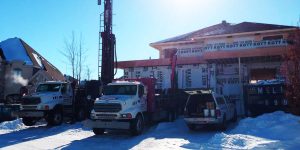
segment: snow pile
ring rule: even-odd
[[[169,149],[173,150],[182,149],[255,149],[299,149],[300,143],[300,117],[282,112],[275,112],[260,116],[256,118],[246,118],[235,124],[230,124],[228,130],[223,133],[217,130],[204,128],[198,131],[189,131],[182,117],[173,122],[165,122],[149,127],[142,135],[133,137],[129,135],[127,131],[121,131],[107,130],[104,135],[95,136],[91,129],[83,127],[82,123],[70,124],[64,124],[55,127],[38,125],[31,127],[25,127],[20,118],[14,121],[5,122],[0,124],[0,149],[79,149],[124,149],[145,150]]]
[[[23,124],[22,119],[18,119],[13,121],[8,121],[1,123],[0,124],[0,134],[3,134],[15,131],[17,131],[28,128],[28,127]]]
[[[215,135],[203,148],[205,149],[209,148],[218,149],[222,148],[237,149],[243,149],[264,148],[271,149],[275,148],[292,149],[300,146],[300,117],[289,114],[280,111],[272,113],[263,115],[256,118],[248,118],[241,120],[236,128],[232,130],[227,133],[220,133]]]
[[[149,150],[168,149],[185,149],[180,147],[183,147],[181,146],[191,143],[186,138],[182,138],[186,136],[186,137],[190,136],[188,132],[188,130],[183,119],[181,119],[183,118],[179,119],[174,122],[165,122],[158,124],[158,126],[152,131],[145,135],[143,136],[146,136],[140,143],[130,149],[135,150],[140,150],[145,149]]]

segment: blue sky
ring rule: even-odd
[[[118,60],[132,60],[154,58],[158,58],[158,52],[148,44],[154,42],[196,30],[219,23],[223,20],[232,23],[239,23],[244,21],[286,25],[296,25],[300,15],[300,0],[193,0],[114,0],[114,25],[113,30],[117,38],[117,48]],[[71,36],[73,30],[78,37],[82,33],[84,40],[84,47],[88,50],[86,64],[92,69],[92,78],[97,79],[97,61],[98,45],[99,15],[102,10],[97,4],[97,0],[1,0],[0,3],[0,31],[0,41],[14,37],[20,37],[57,67],[65,74],[70,74],[70,67],[65,63],[65,59],[59,51],[64,49],[64,40]],[[120,71],[118,76],[123,75]]]

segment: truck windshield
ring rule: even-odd
[[[36,92],[58,92],[61,86],[61,84],[40,84],[37,88]]]
[[[106,95],[135,95],[137,91],[137,85],[108,85],[110,86],[106,86],[103,91],[103,94]]]

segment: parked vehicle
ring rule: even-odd
[[[222,96],[215,93],[211,90],[207,89],[202,90],[188,91],[187,91],[185,92],[189,94],[189,96],[185,107],[184,114],[184,119],[187,125],[190,130],[195,130],[198,125],[213,125],[211,124],[218,125],[221,129],[225,130],[227,126],[227,122],[231,120],[232,121],[236,121],[237,119],[237,112],[235,108],[235,104],[227,102],[225,98]]]
[[[125,81],[116,81],[107,85],[108,86],[104,87],[103,94],[100,98],[95,101],[93,110],[91,112],[90,119],[85,122],[86,126],[93,129],[93,131],[96,135],[104,133],[105,129],[122,129],[129,130],[132,135],[138,135],[142,133],[144,128],[145,124],[150,122],[163,120],[168,118],[175,119],[175,117],[169,117],[171,116],[175,116],[176,110],[176,101],[170,101],[160,96],[155,97],[155,78],[142,78],[140,79],[133,79]]]
[[[36,90],[36,92],[31,95],[22,97],[21,109],[19,112],[15,112],[16,116],[23,118],[23,123],[28,126],[34,125],[37,121],[43,118],[47,121],[49,125],[59,125],[65,120],[69,119],[69,121],[82,120],[86,118],[92,107],[94,101],[91,96],[87,94],[88,89],[79,87],[78,88],[74,88],[71,83],[66,82],[54,81],[49,81],[44,83],[39,84]]]
[[[284,82],[279,80],[268,80],[270,81],[258,82],[260,83],[250,84],[244,85],[244,94],[246,115],[249,116],[256,116],[261,115],[265,113],[270,113],[276,111],[287,111],[288,109],[288,101],[285,95],[286,90]]]

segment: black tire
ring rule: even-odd
[[[82,108],[81,110],[80,108],[76,115],[76,120],[78,121],[82,121],[86,119],[86,113],[84,109]]]
[[[22,119],[24,124],[27,126],[32,126],[36,124],[37,120],[35,118],[25,117]]]
[[[235,109],[234,114],[234,115],[231,121],[234,122],[236,122],[238,117],[237,116],[237,111]]]
[[[222,123],[220,125],[220,130],[225,131],[227,128],[227,122],[225,114],[222,121]]]
[[[196,130],[196,125],[194,124],[187,124],[187,125],[190,131],[191,130],[192,131]]]
[[[139,135],[143,132],[144,128],[144,121],[141,115],[137,115],[137,116],[131,123],[131,127],[130,131],[131,129],[131,134],[135,136],[138,135]]]
[[[61,125],[63,121],[63,114],[61,109],[57,108],[54,109],[50,112],[48,117],[47,119],[48,125],[54,126]]]
[[[173,122],[174,120],[174,116],[173,112],[168,112],[167,119],[168,122]]]
[[[105,129],[99,128],[93,128],[93,131],[95,135],[100,135],[104,134]]]

